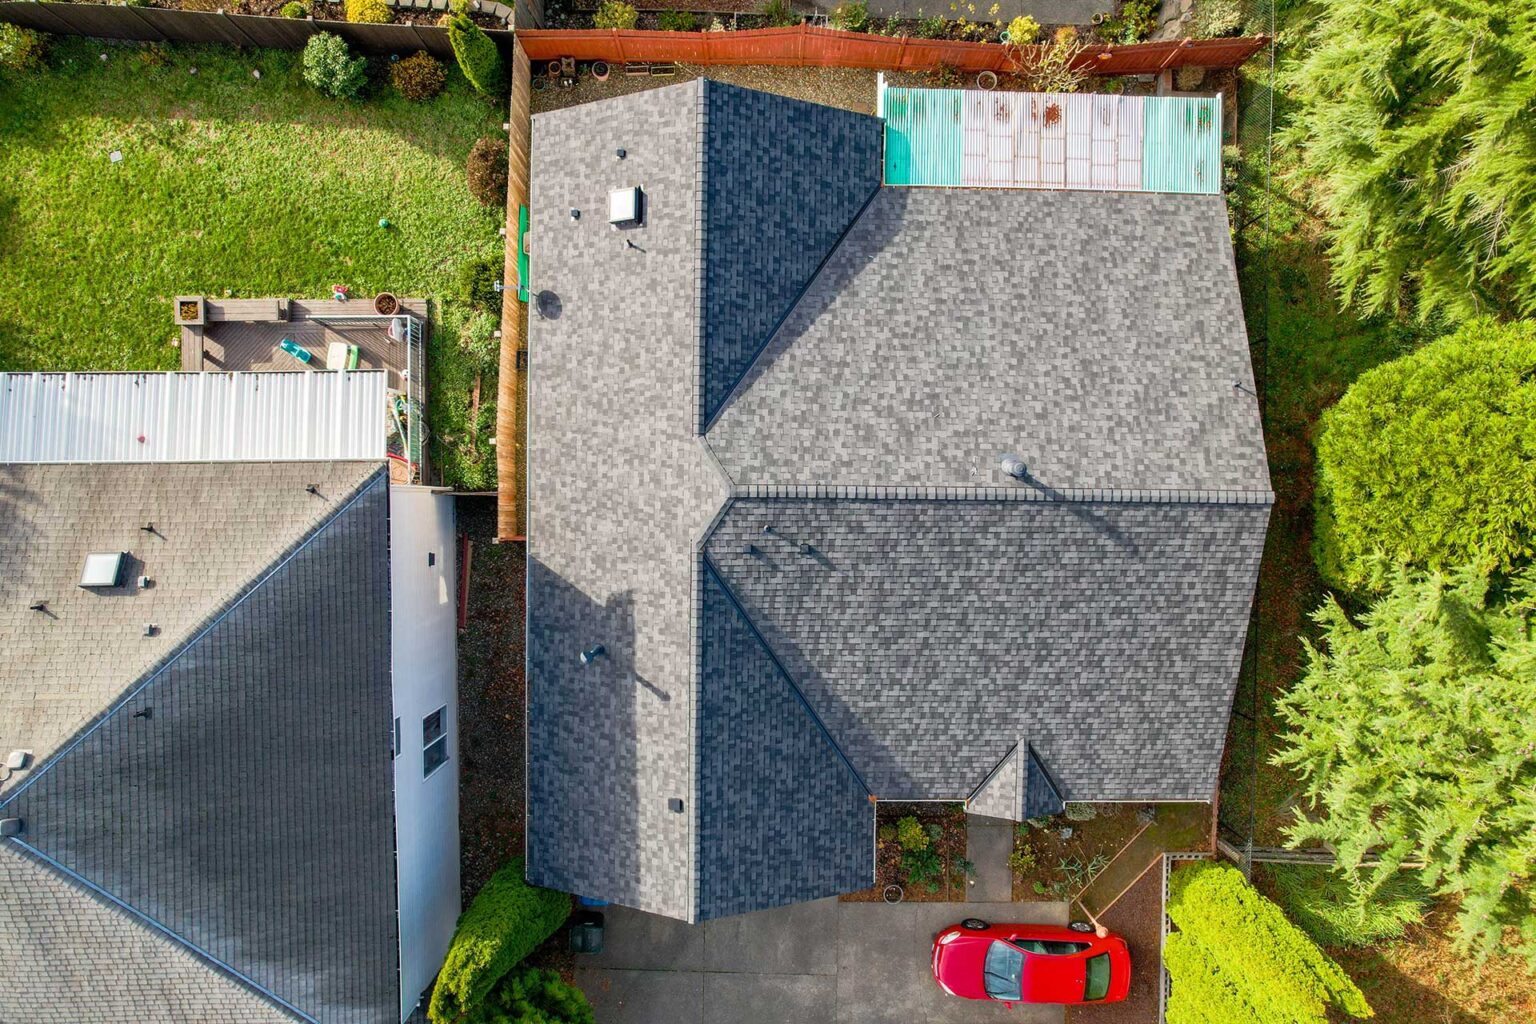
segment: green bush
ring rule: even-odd
[[[794,12],[789,0],[768,0],[761,11],[770,27],[789,27],[799,24],[801,20]]]
[[[504,271],[504,265],[493,258],[483,257],[464,261],[456,268],[454,297],[472,309],[496,312],[501,310],[501,298],[494,286]]]
[[[689,32],[695,31],[697,27],[697,20],[693,13],[681,11],[667,10],[659,13],[658,18],[658,26],[660,30],[666,31]]]
[[[918,18],[915,28],[916,35],[920,38],[933,39],[947,38],[951,25],[946,19],[938,15],[933,15]]]
[[[926,850],[929,846],[931,841],[928,833],[919,820],[913,816],[905,816],[897,821],[897,837],[898,845],[905,851],[917,851]]]
[[[1091,803],[1069,802],[1064,805],[1064,815],[1069,821],[1082,822],[1093,820],[1098,816],[1098,807]]]
[[[1160,5],[1158,0],[1124,0],[1118,14],[1105,19],[1097,28],[1098,33],[1106,42],[1132,44],[1145,40],[1157,27]]]
[[[1244,19],[1239,0],[1196,0],[1193,23],[1193,36],[1200,38],[1212,38],[1238,35],[1243,31]]]
[[[1268,874],[1273,880],[1278,901],[1290,917],[1320,945],[1334,947],[1361,947],[1402,936],[1407,927],[1420,921],[1430,894],[1413,874],[1398,871],[1375,892],[1327,867],[1307,865],[1271,865]]]
[[[393,20],[392,10],[383,0],[345,0],[346,19],[350,22],[361,23],[386,23]]]
[[[0,67],[21,71],[30,71],[41,67],[46,50],[48,36],[30,29],[8,23],[0,23]]]
[[[495,44],[488,35],[476,25],[468,15],[460,13],[453,16],[448,25],[449,39],[457,61],[466,78],[478,92],[493,95],[499,93],[503,78],[502,60]]]
[[[1166,1020],[1170,1024],[1327,1024],[1331,1010],[1360,1020],[1374,1015],[1361,992],[1340,968],[1280,912],[1280,908],[1254,890],[1234,868],[1213,862],[1198,862],[1178,868],[1171,877],[1167,913],[1179,931],[1170,937],[1164,957],[1171,984]]]
[[[321,32],[311,37],[306,44],[302,58],[303,77],[305,82],[326,95],[339,98],[356,98],[361,92],[367,79],[367,63],[365,58],[352,56],[347,44],[338,36],[331,33]]]
[[[638,11],[634,6],[621,0],[603,0],[594,16],[594,27],[602,29],[616,29],[625,30],[634,29],[638,20]]]
[[[865,0],[848,0],[833,10],[829,18],[829,26],[835,29],[852,32],[865,32],[869,22],[869,10]]]
[[[570,896],[526,883],[523,858],[514,858],[490,879],[460,920],[432,994],[429,1015],[434,1024],[452,1024],[477,1009],[499,980],[560,927],[570,913]]]
[[[1318,442],[1315,555],[1325,580],[1347,590],[1380,590],[1392,566],[1439,569],[1464,562],[1503,572],[1529,561],[1536,547],[1536,323],[1478,321],[1411,354],[1362,373],[1335,407],[1323,414]]]
[[[292,19],[300,19],[305,18],[308,14],[308,9],[304,3],[299,2],[299,0],[290,0],[280,8],[279,13],[281,17]]]
[[[909,884],[924,885],[931,891],[937,891],[939,878],[942,870],[940,859],[934,850],[926,849],[907,850],[902,856],[901,867]]]
[[[440,93],[446,82],[446,70],[442,63],[424,51],[419,51],[392,64],[390,68],[391,83],[398,92],[407,99],[415,101],[425,101]]]
[[[594,1024],[594,1015],[588,1000],[580,990],[564,982],[555,971],[524,966],[506,975],[479,1006],[460,1020],[457,1024]]]
[[[482,205],[493,207],[506,206],[508,179],[508,146],[505,139],[497,137],[483,137],[477,141],[471,149],[466,166],[467,183],[471,195]]]
[[[1012,870],[1018,874],[1025,875],[1033,873],[1037,867],[1038,863],[1035,853],[1030,845],[1024,842],[1017,842],[1010,854],[1009,863]]]

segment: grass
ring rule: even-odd
[[[175,294],[323,296],[331,283],[347,283],[358,296],[383,290],[438,299],[450,294],[454,268],[467,257],[499,254],[501,213],[475,204],[464,184],[464,161],[475,138],[500,131],[501,107],[474,94],[455,68],[445,93],[426,103],[410,103],[377,82],[364,102],[325,99],[301,81],[298,52],[215,47],[124,45],[64,38],[54,40],[47,73],[0,76],[0,362],[3,370],[164,370],[178,367],[170,302]],[[452,327],[466,316],[449,309],[450,330],[439,332],[429,353],[429,421],[439,439],[479,435],[484,424],[468,422],[469,385],[481,374],[481,421],[494,405],[496,363],[464,351]],[[495,472],[476,463],[455,463],[450,483],[482,487]]]

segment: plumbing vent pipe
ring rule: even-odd
[[[1001,469],[1007,474],[1015,479],[1024,480],[1028,478],[1028,470],[1026,464],[1018,455],[1009,453],[1002,456],[1000,462]]]

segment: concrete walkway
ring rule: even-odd
[[[968,891],[968,899],[973,902],[1007,902],[1012,900],[1012,870],[1008,860],[1012,852],[1015,826],[1009,821],[975,815],[967,815],[967,858],[974,867],[975,877]]]
[[[823,900],[691,926],[626,908],[606,907],[605,952],[577,958],[576,981],[593,1003],[598,1024],[959,1024],[1005,1020],[1019,1024],[1062,1024],[1061,1006],[1005,1007],[950,997],[937,988],[930,975],[932,940],[937,931],[966,917],[1037,923],[1067,923],[1066,903],[860,903]]]

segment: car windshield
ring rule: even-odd
[[[1109,954],[1100,954],[1087,959],[1086,980],[1084,997],[1086,1001],[1102,1000],[1109,992],[1111,968]]]
[[[1021,996],[1021,985],[1024,957],[1022,952],[1005,942],[998,940],[992,943],[986,955],[984,971],[986,992],[989,997],[1001,1000],[1018,1000]]]

